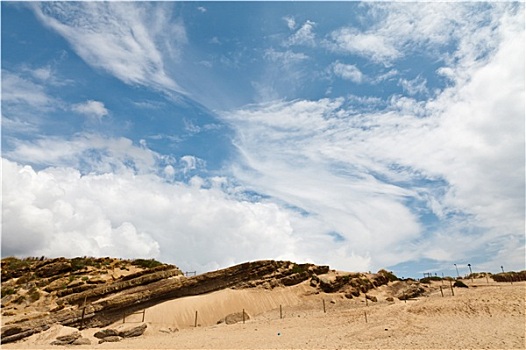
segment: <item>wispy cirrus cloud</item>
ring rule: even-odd
[[[303,45],[310,46],[315,46],[315,38],[316,36],[314,32],[314,28],[316,24],[315,22],[307,20],[303,25],[290,36],[287,39],[284,43],[285,46]],[[290,17],[286,20],[288,26],[291,30],[295,28],[295,24]]]
[[[461,260],[470,257],[488,268],[499,263],[486,255],[501,252],[513,242],[518,242],[521,247],[511,251],[508,257],[498,256],[517,268],[524,264],[524,48],[523,10],[504,6],[503,10],[479,15],[487,20],[486,25],[479,28],[457,28],[458,32],[470,33],[459,39],[458,48],[451,55],[460,59],[445,62],[451,71],[464,70],[456,76],[454,84],[428,100],[418,101],[406,96],[394,95],[387,101],[372,100],[379,108],[358,108],[363,98],[283,101],[254,106],[223,115],[237,132],[236,142],[243,166],[232,166],[235,176],[254,189],[303,209],[316,224],[305,230],[307,236],[314,237],[335,232],[344,239],[339,246],[348,256],[352,255],[374,266],[382,266],[405,260],[432,259],[439,261]],[[424,79],[406,83],[407,93],[425,93]],[[488,45],[483,56],[475,55],[478,45]],[[429,31],[428,36],[441,43],[445,39],[438,33],[435,39]],[[443,20],[447,12],[436,15]],[[323,234],[321,227],[332,230]]]
[[[172,4],[164,4],[157,6],[146,3],[133,3],[71,2],[62,2],[58,3],[50,3],[32,4],[32,8],[41,22],[63,36],[82,59],[95,68],[104,70],[128,84],[139,84],[165,91],[183,91],[166,70],[166,59],[177,59],[182,46],[186,41],[186,33],[183,25],[173,21]]]
[[[365,57],[382,64],[389,65],[394,61],[418,50],[446,60],[455,59],[446,53],[440,54],[448,44],[461,40],[468,46],[478,45],[478,57],[484,56],[491,45],[469,44],[475,42],[482,43],[494,40],[491,30],[481,31],[480,28],[491,28],[487,24],[492,13],[501,13],[514,5],[494,3],[490,4],[472,3],[460,5],[456,3],[430,3],[425,6],[417,6],[407,3],[369,3],[368,9],[370,21],[361,28],[349,26],[343,27],[333,31],[325,42],[326,46],[333,50]],[[457,59],[469,51],[458,50],[456,55]],[[473,36],[472,40],[463,40],[466,36]],[[475,52],[472,47],[469,52]],[[492,11],[487,11],[490,6]]]

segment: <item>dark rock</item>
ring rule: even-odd
[[[285,286],[290,286],[298,284],[308,279],[309,278],[309,274],[307,271],[303,271],[305,272],[296,273],[286,277],[282,278],[281,281]]]
[[[119,342],[122,338],[118,336],[109,336],[99,340],[98,343],[101,344],[105,342]]]
[[[376,302],[378,301],[376,296],[374,296],[366,295],[366,297],[367,299],[373,301],[371,302]]]
[[[51,263],[43,266],[35,271],[35,274],[40,277],[49,277],[58,275],[62,273],[68,272],[72,270],[72,267],[70,263],[66,261],[56,261],[58,262]]]
[[[386,301],[390,302],[394,302],[394,298],[392,297],[388,297],[387,296]]]
[[[77,331],[70,334],[62,336],[57,337],[55,341],[51,342],[51,345],[66,345],[71,344],[75,341],[81,337],[81,334]]]
[[[99,331],[94,334],[94,337],[101,339],[111,336],[115,336],[119,335],[119,332],[117,330],[113,329],[104,329]]]
[[[135,337],[139,336],[143,334],[147,327],[147,325],[145,324],[141,324],[141,325],[126,329],[122,330],[118,332],[118,335],[123,338]]]
[[[406,300],[417,297],[424,294],[425,290],[419,283],[403,282],[395,282],[394,286],[397,290],[394,296],[400,300]]]

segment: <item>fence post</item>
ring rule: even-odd
[[[323,298],[322,302],[323,300],[323,310],[325,314],[326,312],[325,300]]]
[[[449,283],[450,281],[450,286],[452,294],[453,297],[454,295],[453,285],[450,279]]]
[[[364,311],[365,319],[366,324],[368,322],[367,317],[367,315],[366,311]]]
[[[197,309],[195,313],[195,318],[194,327],[197,327],[198,313]]]
[[[145,316],[145,309],[143,309],[142,321],[144,324]]]
[[[444,296],[444,295],[443,291],[442,286],[440,286],[440,291],[443,298]]]
[[[282,306],[280,303],[280,319],[282,319]]]

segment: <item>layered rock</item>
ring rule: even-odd
[[[297,284],[307,280],[317,274],[328,273],[328,266],[317,266],[310,264],[304,264],[300,265],[284,261],[267,261],[249,262],[224,269],[188,278],[180,277],[180,270],[166,270],[141,275],[131,279],[98,286],[94,288],[62,297],[58,301],[64,308],[47,315],[7,325],[1,328],[1,343],[12,342],[42,331],[51,324],[59,324],[77,327],[103,327],[113,323],[121,318],[124,312],[131,313],[171,299],[207,293],[227,288],[246,288],[264,285],[271,287]]]

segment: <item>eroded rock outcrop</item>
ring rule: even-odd
[[[59,298],[57,302],[61,304],[63,308],[47,315],[24,321],[18,322],[2,327],[1,333],[2,343],[12,342],[41,331],[50,324],[58,324],[79,327],[104,327],[118,320],[122,317],[123,312],[134,312],[168,300],[182,297],[207,293],[227,288],[248,288],[265,285],[271,288],[278,286],[299,284],[315,275],[329,272],[328,266],[318,266],[310,264],[296,264],[285,261],[277,261],[267,260],[262,261],[250,262],[188,278],[180,277],[180,270],[164,270],[140,275],[125,281],[120,280],[113,283],[96,286],[90,289]],[[83,308],[84,301],[88,302]]]

